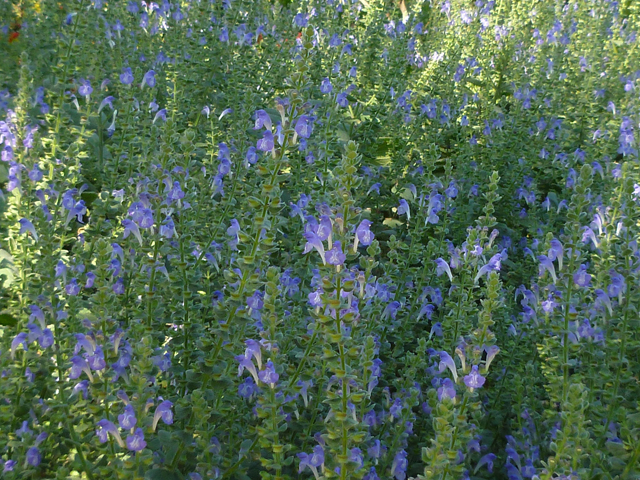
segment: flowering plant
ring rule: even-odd
[[[631,479],[640,476],[640,345],[638,311],[640,292],[639,43],[640,11],[634,2],[403,0],[50,1],[0,3],[0,477],[10,479],[369,479]]]

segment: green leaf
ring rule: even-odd
[[[145,472],[145,480],[180,480],[180,476],[175,473],[168,470],[160,469],[153,469]]]
[[[9,314],[5,313],[0,313],[0,325],[5,326],[14,326],[16,325],[18,321],[16,318]]]

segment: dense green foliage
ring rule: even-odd
[[[289,479],[640,479],[640,171],[638,160],[640,117],[640,4],[629,0],[444,0],[165,0],[157,3],[119,0],[3,0],[0,7],[0,477],[10,479]]]

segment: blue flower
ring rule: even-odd
[[[80,83],[81,84],[78,89],[78,93],[82,96],[86,97],[90,95],[93,91],[93,89],[89,81],[81,78]]]
[[[436,266],[436,273],[438,277],[442,275],[443,273],[447,273],[448,276],[451,282],[453,282],[453,278],[451,270],[448,263],[443,259],[439,258],[435,260]]]
[[[265,369],[261,370],[258,374],[258,379],[264,383],[270,384],[271,387],[274,388],[279,379],[279,376],[276,371],[273,363],[270,359],[265,366]]]
[[[329,78],[326,77],[322,80],[320,88],[321,93],[326,94],[331,93],[332,89],[333,88]]]
[[[548,255],[549,260],[553,261],[557,259],[559,268],[559,270],[562,270],[563,262],[563,254],[564,252],[563,245],[555,238],[551,240]]]
[[[377,474],[375,467],[372,466],[369,471],[363,478],[363,480],[380,480],[379,476]]]
[[[301,115],[298,119],[294,128],[295,132],[297,133],[299,137],[304,138],[309,138],[313,130],[313,126],[310,117],[305,115]]]
[[[26,456],[27,464],[31,466],[36,467],[41,463],[42,457],[38,448],[36,447],[32,447],[28,449]]]
[[[442,351],[438,353],[440,357],[439,368],[439,372],[443,372],[447,367],[451,372],[454,378],[454,381],[457,382],[458,376],[456,367],[454,361],[450,355],[446,351]]]
[[[245,341],[246,348],[245,353],[245,358],[250,360],[253,356],[258,364],[258,368],[262,368],[262,357],[261,346],[259,342],[253,339],[249,339]],[[262,301],[261,297],[260,299],[261,303]],[[262,308],[262,306],[259,307]]]
[[[122,223],[124,230],[123,238],[127,238],[131,234],[135,235],[141,246],[143,243],[142,238],[139,229],[138,225],[129,219],[123,219]]]
[[[245,369],[249,371],[253,378],[256,384],[259,382],[259,379],[257,371],[253,362],[244,355],[235,356],[235,360],[239,362],[238,373],[238,377],[240,377]]]
[[[480,268],[473,282],[477,282],[481,276],[491,273],[493,271],[498,271],[501,269],[502,253],[498,253],[491,257],[485,265]]]
[[[259,151],[270,152],[274,149],[274,137],[272,131],[266,130],[263,134],[263,138],[258,141],[256,147]]]
[[[438,399],[441,403],[446,399],[451,399],[451,400],[455,399],[456,393],[455,389],[455,385],[451,379],[447,378],[442,382],[442,384],[437,391]]]
[[[135,452],[143,451],[147,444],[144,439],[144,434],[142,428],[137,428],[134,434],[127,437],[126,441],[126,445],[129,450]]]
[[[124,430],[129,430],[135,427],[137,421],[133,407],[131,404],[127,404],[124,410],[124,414],[118,415],[118,420],[120,427]]]
[[[15,354],[16,351],[19,345],[22,345],[24,350],[26,351],[28,350],[27,339],[27,333],[23,332],[21,332],[14,338],[11,344],[11,357],[14,358]]]
[[[272,130],[272,122],[270,117],[268,113],[264,110],[257,110],[255,113],[256,120],[255,121],[254,129],[260,129],[264,127],[267,130]]]
[[[325,252],[323,243],[319,236],[315,232],[309,231],[304,234],[304,236],[307,241],[303,253],[305,254],[309,252],[313,249],[316,249],[320,255],[324,265],[326,263]]]
[[[406,450],[401,450],[397,452],[394,458],[391,469],[391,473],[396,480],[405,480],[406,476],[406,470],[408,466],[407,455]]]
[[[35,241],[38,241],[38,236],[34,226],[32,222],[24,218],[23,218],[19,220],[20,226],[19,234],[23,234],[29,232],[34,237]]]
[[[397,214],[400,215],[406,214],[407,216],[407,221],[411,220],[410,219],[410,208],[406,200],[405,199],[401,199],[398,207],[397,208]]]
[[[165,400],[158,405],[154,414],[152,426],[152,430],[155,431],[158,422],[161,418],[165,424],[170,425],[173,423],[173,413],[171,409],[173,405],[172,402]]]
[[[496,459],[496,455],[492,453],[489,453],[481,458],[478,462],[474,471],[474,473],[478,471],[480,467],[486,465],[489,472],[492,473],[493,471],[493,463]]]
[[[257,386],[254,381],[251,377],[247,377],[244,382],[239,385],[238,389],[238,393],[241,398],[249,399],[255,394],[259,391]]]
[[[326,252],[326,262],[332,265],[338,266],[343,265],[346,259],[346,255],[342,251],[340,241],[335,241],[332,249],[331,249]]]
[[[258,156],[255,147],[251,146],[252,147],[249,147],[245,158],[246,160],[249,164],[253,164],[257,163],[258,159]]]
[[[588,287],[591,281],[591,275],[587,271],[586,265],[581,264],[577,272],[573,275],[573,279],[575,284],[580,287]]]
[[[154,70],[150,70],[145,73],[142,82],[140,86],[141,90],[146,85],[147,85],[152,88],[155,86],[156,82],[155,76],[156,74]]]
[[[87,362],[84,358],[75,355],[70,360],[72,365],[70,371],[69,379],[73,380],[79,378],[82,372],[86,373],[92,383],[93,381],[93,377],[89,366]]]
[[[96,433],[101,443],[107,443],[109,434],[115,439],[121,447],[124,447],[125,445],[116,426],[111,422],[105,419],[104,419],[97,422],[98,430],[97,428]]]
[[[361,243],[365,246],[369,246],[372,242],[375,237],[370,229],[372,222],[367,219],[363,219],[359,225],[356,229],[356,233],[354,241],[354,250],[357,250],[358,244]]]
[[[543,275],[545,271],[548,271],[552,278],[554,285],[557,281],[557,278],[554,265],[551,259],[544,255],[538,256],[539,266],[539,276]]]
[[[473,364],[470,374],[464,377],[464,382],[466,386],[472,390],[483,386],[486,380],[478,371],[478,366]]]

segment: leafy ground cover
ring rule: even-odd
[[[640,294],[638,130],[640,126],[640,6],[634,1],[438,0],[184,0],[178,1],[18,0],[0,2],[0,471],[5,479],[434,479],[640,479]]]

